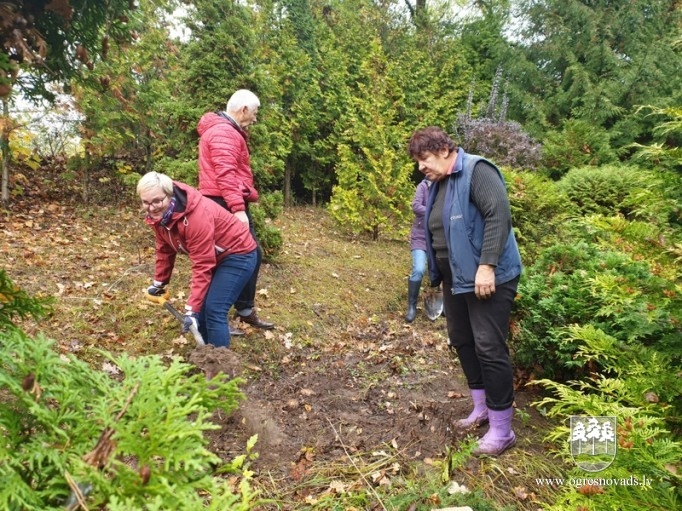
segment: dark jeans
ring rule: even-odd
[[[245,211],[249,222],[249,229],[252,236],[257,245],[257,257],[256,266],[251,277],[244,287],[234,304],[235,309],[239,312],[243,311],[245,316],[251,312],[255,305],[255,298],[257,285],[257,281],[263,256],[262,248],[257,237],[252,217],[249,211],[247,202]],[[206,196],[220,205],[229,211],[226,203],[222,197],[216,196]]]
[[[235,309],[239,312],[242,311],[246,311],[250,312],[254,307],[255,303],[255,297],[257,289],[257,282],[259,271],[261,265],[263,254],[262,248],[257,237],[253,221],[247,205],[246,213],[249,220],[249,226],[250,232],[257,245],[257,256],[256,265],[252,275],[245,285],[234,305]]]
[[[496,291],[489,300],[479,300],[473,292],[452,295],[452,273],[447,259],[437,259],[437,266],[443,277],[444,312],[446,317],[449,343],[456,351],[470,389],[486,389],[486,405],[493,410],[504,410],[512,406],[514,399],[512,366],[506,341],[509,327],[509,320],[519,280],[519,276],[509,282],[496,286]]]
[[[198,318],[199,330],[206,342],[218,347],[230,347],[230,331],[227,321],[227,314],[250,277],[255,267],[258,252],[254,250],[246,254],[239,254],[229,255],[216,266]]]

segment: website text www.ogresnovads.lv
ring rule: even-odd
[[[578,477],[568,478],[536,478],[535,481],[538,486],[545,486],[558,487],[568,485],[578,488],[585,486],[598,486],[602,487],[613,486],[630,486],[634,487],[643,486],[651,486],[652,479],[644,475],[640,477],[634,475],[626,478],[590,477],[586,477],[582,478]]]

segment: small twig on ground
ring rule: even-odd
[[[327,420],[339,441],[346,455],[355,469],[356,469],[367,486],[372,492],[384,511],[388,511],[381,499],[373,487],[366,478],[362,472],[357,466],[355,462],[349,453],[340,435],[337,431],[330,419],[327,416]]]
[[[151,263],[147,263],[145,264],[141,264],[127,269],[116,281],[109,285],[105,292],[108,293],[122,281],[130,272],[138,270],[147,267],[147,268],[151,267]]]

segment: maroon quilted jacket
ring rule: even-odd
[[[198,124],[197,130],[200,137],[199,146],[199,190],[205,196],[222,197],[231,213],[246,210],[246,202],[256,202],[258,198],[258,193],[254,185],[254,181],[246,139],[246,134],[237,124],[232,122],[224,113],[211,113],[203,114]]]

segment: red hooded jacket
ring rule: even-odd
[[[191,263],[191,280],[190,293],[186,303],[186,309],[195,312],[200,311],[211,281],[214,269],[228,255],[248,253],[256,249],[256,244],[249,231],[249,227],[215,202],[205,197],[191,186],[178,182],[174,182],[174,196],[176,200],[176,207],[170,218],[165,223],[148,217],[144,220],[155,230],[156,240],[156,263],[154,280],[165,283],[170,281],[177,253],[181,252],[188,255]]]
[[[197,130],[200,137],[199,146],[199,189],[204,196],[222,197],[231,213],[245,211],[247,202],[256,202],[258,198],[258,193],[254,185],[254,179],[250,164],[250,158],[246,140],[246,133],[237,124],[230,121],[223,112],[219,114],[210,112],[203,115],[198,124]]]

